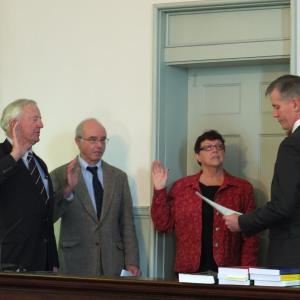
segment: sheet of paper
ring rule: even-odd
[[[134,275],[130,272],[124,269],[122,269],[120,275],[121,277],[125,277],[132,276]]]
[[[218,211],[223,215],[230,215],[234,213],[240,215],[242,215],[242,213],[236,211],[223,206],[212,201],[197,191],[196,194],[206,202]]]

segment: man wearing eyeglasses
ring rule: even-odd
[[[58,248],[61,265],[60,271],[67,274],[96,276],[103,275],[109,276],[120,275],[122,268],[136,276],[140,275],[138,246],[132,212],[132,202],[126,174],[102,160],[107,141],[106,131],[102,124],[95,119],[86,119],[77,126],[75,140],[80,153],[73,161],[56,169],[51,172],[55,194],[56,205],[54,211],[55,221],[61,218],[60,237]]]

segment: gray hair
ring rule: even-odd
[[[8,134],[9,126],[9,122],[13,119],[19,116],[25,106],[30,105],[37,105],[37,104],[34,100],[26,99],[17,99],[6,106],[3,111],[2,114],[0,123],[1,127],[7,135]]]
[[[79,138],[82,137],[83,133],[83,128],[85,123],[89,121],[94,121],[98,123],[100,125],[105,129],[105,127],[95,118],[88,118],[84,120],[79,123],[76,128],[75,133],[75,138]]]
[[[271,82],[267,88],[265,94],[267,96],[271,94],[274,90],[278,90],[281,96],[282,100],[288,100],[295,97],[296,98],[300,100],[300,77],[295,75],[284,75],[280,77]]]

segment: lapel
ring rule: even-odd
[[[48,170],[47,166],[43,160],[33,152],[33,154],[35,158],[38,162],[40,166],[43,170],[43,171],[48,183],[49,197],[50,198],[52,198],[53,192],[53,188],[52,183]]]
[[[106,215],[108,214],[112,201],[113,198],[114,200],[114,195],[113,195],[115,187],[115,176],[113,170],[106,162],[102,161],[103,181],[103,186],[104,190],[102,208],[100,219],[100,223],[104,220]]]
[[[75,189],[76,197],[81,203],[83,207],[86,211],[92,218],[97,224],[98,222],[98,220],[95,209],[94,208],[87,189],[85,181],[81,172],[80,173],[78,183]]]
[[[36,197],[39,201],[37,202],[40,206],[45,207],[46,207],[42,201],[40,201],[40,194],[39,193],[26,166],[21,157],[17,162],[17,165],[19,169],[19,175],[22,181],[23,182],[19,184],[26,185],[30,186],[29,185],[33,186],[36,191]],[[46,164],[44,163],[42,159],[38,157],[35,153],[33,153],[35,157],[38,161],[44,172],[48,182],[49,195],[49,199],[50,201],[47,202],[47,206],[51,204],[53,201],[51,200],[53,197],[53,188],[47,168]],[[12,146],[10,142],[6,139],[3,144],[4,145],[4,149],[6,153],[10,153],[12,149]]]
[[[32,152],[35,158],[36,159],[43,170],[46,176],[50,175],[48,174],[48,170],[46,165],[44,161],[38,156],[33,152]]]

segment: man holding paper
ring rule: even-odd
[[[176,240],[176,249],[175,272],[189,273],[200,272],[209,270],[217,271],[218,266],[255,265],[258,246],[258,241],[257,237],[246,238],[240,233],[231,233],[226,227],[221,213],[199,197],[198,193],[211,200],[215,203],[238,212],[245,213],[255,209],[252,186],[247,181],[229,174],[223,168],[225,149],[225,142],[222,136],[215,130],[209,130],[197,138],[194,148],[195,156],[202,169],[198,174],[185,177],[176,181],[168,193],[166,187],[168,171],[159,161],[154,161],[152,165],[152,178],[154,186],[153,202],[151,208],[151,216],[156,229],[162,232],[175,230]]]
[[[251,213],[240,216],[234,214],[224,217],[226,224],[231,231],[236,232],[241,231],[249,236],[257,233],[265,229],[269,228],[269,246],[267,256],[267,264],[271,267],[300,267],[300,158],[300,77],[292,75],[284,75],[273,81],[268,87],[266,91],[266,96],[269,96],[273,109],[273,117],[277,119],[283,129],[287,131],[287,136],[280,144],[278,151],[271,188],[271,199],[267,204]]]

